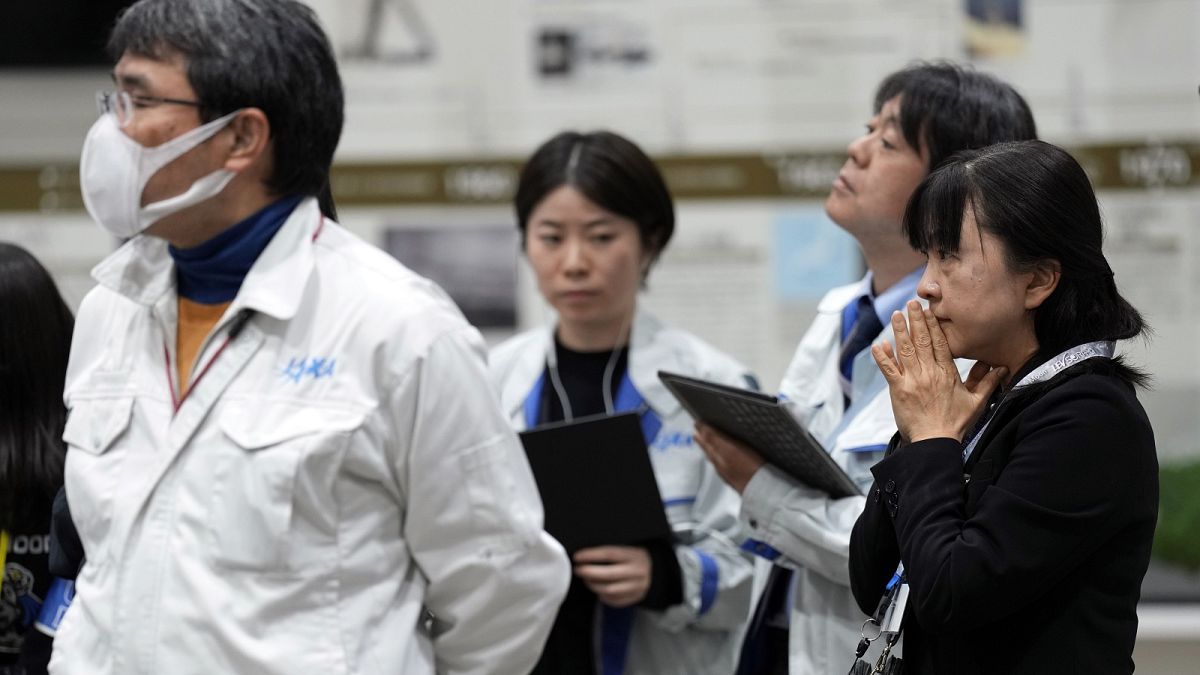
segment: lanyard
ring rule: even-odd
[[[172,374],[170,352],[166,341],[163,343],[167,382],[171,395],[174,412],[178,412],[184,401],[197,386],[228,345],[237,337],[253,315],[255,310],[247,308],[239,311],[235,318],[230,321],[228,334],[223,342],[214,354],[198,373],[182,397],[178,397]],[[323,230],[326,221],[326,217],[322,214],[319,224],[312,236],[311,240],[315,243]]]
[[[168,385],[170,389],[174,411],[178,412],[183,403],[200,382],[222,353],[237,336],[245,326],[255,311],[248,309],[242,309],[230,322],[230,328],[224,341],[195,377],[182,398],[178,397],[172,374],[170,354],[166,342],[164,341],[164,355]]]
[[[882,672],[891,650],[900,639],[904,614],[908,595],[908,586],[905,580],[904,567],[902,562],[888,583],[875,613],[862,624],[861,639],[856,648],[855,664],[851,669],[850,673],[875,673]],[[862,660],[871,643],[880,638],[884,639],[885,646],[873,671]],[[874,635],[868,636],[868,626],[875,626]]]
[[[1023,387],[1048,380],[1066,368],[1092,358],[1102,358],[1111,359],[1115,351],[1115,341],[1095,341],[1073,347],[1059,354],[1025,376],[1011,389],[1009,393]],[[962,460],[965,465],[990,423],[990,418],[970,440],[963,450]]]
[[[900,606],[906,601],[908,593],[903,561],[901,562],[885,587],[885,591],[874,616],[873,620],[879,627],[881,633],[899,633],[904,607]]]

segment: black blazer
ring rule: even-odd
[[[996,406],[991,423],[964,467],[961,443],[952,439],[932,439],[904,445],[894,438],[886,456],[872,470],[876,480],[850,541],[850,580],[861,610],[872,615],[901,557],[904,561],[911,590],[902,639],[907,673],[952,675],[985,674],[1053,675],[1131,673],[1140,585],[1148,565],[1158,506],[1158,469],[1152,430],[1131,383],[1135,376],[1118,362],[1094,358],[1066,370],[1046,382],[1010,395]]]

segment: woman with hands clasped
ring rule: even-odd
[[[986,407],[988,400],[1011,370],[1010,366],[976,361],[964,382],[960,377],[946,336],[934,311],[913,300],[906,304],[905,312],[895,311],[891,319],[899,355],[887,341],[873,346],[872,354],[888,382],[900,440],[906,443],[929,438],[952,438],[961,440]],[[1005,357],[1011,363],[1023,364],[1036,354],[1036,344],[1014,345],[1014,351]],[[938,282],[929,280],[923,298],[941,291]],[[1043,283],[1032,297],[1039,302],[1048,287]]]
[[[1102,227],[1095,196],[1082,168],[1063,150],[1037,140],[961,153],[930,174],[915,191],[905,215],[905,228],[913,247],[928,253],[929,262],[918,289],[928,308],[915,301],[891,317],[896,345],[875,345],[872,354],[887,379],[898,431],[884,458],[872,470],[875,480],[849,544],[851,585],[861,610],[873,616],[897,593],[884,593],[894,575],[902,574],[908,600],[901,631],[906,672],[960,675],[974,673],[1130,673],[1137,625],[1136,603],[1148,563],[1157,509],[1157,464],[1152,429],[1134,391],[1148,378],[1114,356],[1114,343],[1147,331],[1139,313],[1120,296],[1102,250]],[[953,363],[955,356],[978,361],[963,383]]]

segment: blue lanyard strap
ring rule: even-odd
[[[882,623],[890,606],[895,602],[900,587],[905,580],[904,566],[902,561],[898,566],[894,574],[885,586],[885,590],[877,608],[872,618],[874,622],[882,627]]]

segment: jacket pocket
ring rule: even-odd
[[[133,402],[133,397],[120,397],[109,399],[89,399],[73,401],[73,408],[68,416],[63,433],[63,440],[72,450],[80,450],[90,455],[101,455],[108,451],[129,426]]]
[[[364,416],[346,411],[286,403],[234,405],[223,411],[217,424],[229,444],[220,448],[214,472],[208,523],[212,539],[211,550],[215,561],[226,568],[252,571],[295,571],[336,562],[336,516],[331,487],[336,467],[353,431],[362,425]]]
[[[129,430],[134,399],[131,395],[109,398],[73,398],[70,402],[71,409],[63,431],[63,439],[68,449],[64,478],[72,519],[88,554],[89,564],[100,564],[108,560],[114,548],[110,539],[113,519],[118,509],[117,498],[120,488],[129,480],[122,466],[128,451],[118,449],[119,441]]]

